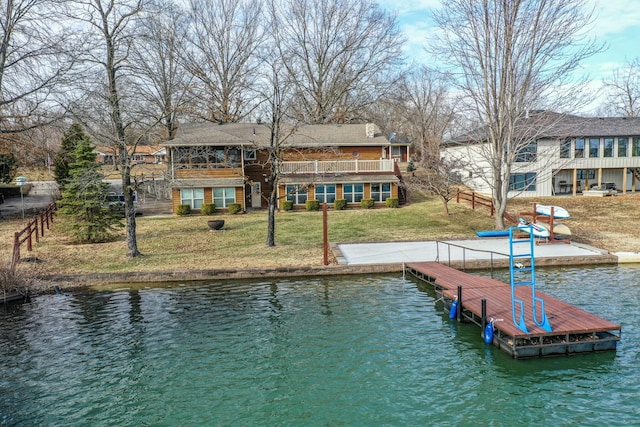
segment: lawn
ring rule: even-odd
[[[100,244],[70,245],[56,227],[37,244],[32,255],[43,261],[37,268],[46,274],[61,274],[85,272],[143,272],[222,268],[308,266],[322,265],[323,257],[322,232],[322,212],[297,211],[276,213],[276,247],[266,247],[267,213],[263,212],[237,215],[191,216],[144,216],[137,219],[138,247],[145,256],[133,259],[126,258],[124,235],[117,241]],[[336,243],[433,240],[475,238],[475,231],[493,229],[493,219],[486,208],[471,210],[469,203],[450,203],[450,215],[444,215],[441,200],[435,197],[422,197],[399,209],[387,209],[328,211],[328,241]],[[639,251],[640,233],[637,227],[632,227],[640,201],[640,194],[604,198],[564,197],[512,200],[508,211],[516,216],[531,210],[533,202],[563,206],[571,212],[572,217],[564,222],[573,230],[573,240],[613,251]],[[22,221],[0,221],[0,237],[5,243],[0,251],[3,260],[9,260],[13,233],[22,227]],[[209,231],[206,221],[213,218],[226,220],[225,230],[217,232]]]

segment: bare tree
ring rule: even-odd
[[[566,111],[580,102],[580,87],[586,80],[575,81],[574,72],[582,61],[601,49],[593,41],[586,38],[584,31],[592,22],[592,13],[586,10],[584,0],[558,0],[553,2],[545,0],[487,0],[480,2],[473,0],[449,0],[433,15],[441,30],[438,51],[450,65],[456,87],[468,101],[468,111],[478,124],[478,131],[467,135],[470,140],[485,148],[480,155],[486,168],[478,171],[491,189],[496,211],[496,228],[504,228],[503,214],[507,209],[510,173],[519,155],[530,148],[538,136],[546,132],[553,123],[542,121],[558,119],[557,115],[539,115],[535,128],[525,123],[530,111],[552,105],[555,110]]]
[[[636,117],[640,116],[640,58],[635,58],[625,64],[624,68],[614,70],[610,78],[603,81],[607,96],[606,112],[612,115],[627,117]]]
[[[174,139],[178,126],[178,117],[184,110],[189,101],[188,92],[192,77],[187,73],[181,61],[181,55],[186,45],[186,35],[187,19],[176,5],[167,0],[158,0],[149,7],[140,23],[142,27],[132,53],[131,69],[133,74],[131,87],[135,92],[140,111],[146,111],[150,118],[150,122],[157,121],[162,125],[164,131],[162,137],[169,140]]]
[[[457,191],[462,182],[460,172],[466,165],[461,160],[441,158],[437,152],[427,152],[418,163],[421,169],[420,171],[413,174],[408,179],[409,184],[412,189],[418,191],[422,191],[426,190],[438,196],[442,200],[445,215],[449,215],[448,202],[456,197]]]
[[[435,159],[440,159],[439,151],[444,135],[450,131],[455,119],[454,109],[449,94],[446,75],[439,74],[425,66],[421,66],[414,73],[409,73],[403,83],[402,95],[406,97],[405,106],[405,117],[406,129],[405,133],[409,135],[414,144],[419,149],[420,157],[431,162]]]
[[[136,257],[141,255],[137,246],[134,195],[137,183],[132,178],[132,166],[131,155],[140,139],[145,134],[138,109],[127,109],[126,73],[130,68],[130,54],[136,38],[136,20],[143,9],[146,0],[75,0],[73,9],[69,11],[70,15],[86,25],[86,62],[89,66],[87,74],[90,78],[84,88],[83,97],[74,107],[76,116],[97,140],[115,146],[121,175],[122,189],[124,195],[126,228],[127,257]]]
[[[59,117],[58,110],[54,108],[56,104],[56,95],[68,87],[68,74],[75,64],[74,43],[75,38],[64,30],[64,26],[52,24],[57,11],[57,2],[45,0],[5,0],[0,11],[0,133],[17,133],[49,123]]]
[[[278,20],[276,24],[279,34],[277,48],[288,73],[296,87],[296,101],[290,114],[299,120],[311,124],[344,123],[362,119],[363,108],[373,103],[386,93],[395,78],[397,68],[401,60],[401,49],[403,40],[397,28],[395,16],[385,12],[375,3],[368,0],[284,0],[271,3]]]
[[[188,18],[191,23],[188,48],[185,54],[184,66],[196,78],[192,86],[194,105],[192,113],[206,120],[216,122],[237,122],[251,113],[256,106],[252,101],[256,94],[255,87],[257,83],[259,61],[257,53],[263,41],[262,13],[260,0],[190,0],[189,5]]]

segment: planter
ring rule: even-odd
[[[208,220],[207,223],[210,229],[210,231],[215,231],[220,230],[223,228],[225,220]]]

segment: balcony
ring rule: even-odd
[[[394,172],[394,160],[387,159],[371,160],[336,160],[322,161],[318,160],[306,161],[291,161],[283,162],[280,167],[280,173],[293,175],[296,174],[334,174],[345,173],[349,174],[379,172]]]

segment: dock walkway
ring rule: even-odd
[[[544,299],[546,313],[553,330],[549,333],[535,324],[531,310],[531,288],[518,286],[515,290],[516,297],[526,302],[525,319],[529,334],[523,332],[513,323],[510,285],[491,278],[472,275],[435,262],[406,263],[405,270],[414,276],[434,286],[436,293],[443,298],[448,307],[458,295],[458,287],[461,286],[461,297],[458,302],[462,320],[474,322],[484,329],[484,324],[491,319],[503,319],[494,323],[494,344],[516,358],[537,357],[595,351],[614,350],[621,335],[621,326],[601,318],[553,297],[538,291],[535,295]],[[486,300],[486,311],[483,317],[482,300]]]

